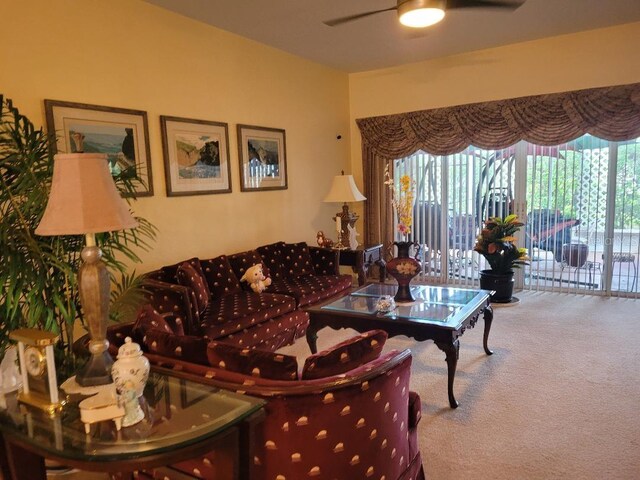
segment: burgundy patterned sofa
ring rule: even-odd
[[[150,353],[146,354],[155,369],[215,386],[266,399],[266,417],[256,430],[253,445],[240,460],[242,477],[254,480],[329,480],[333,479],[424,480],[423,466],[417,443],[417,426],[421,416],[420,397],[409,389],[411,354],[409,350],[382,352],[387,333],[378,330],[367,332],[307,358],[299,373],[297,358],[257,348],[245,348],[224,342],[211,342],[197,346],[206,359],[199,363]],[[214,480],[219,473],[215,452],[200,458],[149,471],[138,472],[138,478],[172,480],[188,478]],[[153,333],[162,334],[172,328],[152,309],[141,312],[134,329],[131,325],[118,325],[109,329],[109,340],[116,347],[126,335],[134,335],[138,341],[154,341]]]
[[[192,258],[148,273],[144,284],[149,304],[170,322],[172,330],[178,337],[171,341],[187,343],[198,338],[206,340],[221,340],[244,347],[259,348],[274,351],[305,334],[309,316],[301,309],[351,288],[351,276],[338,274],[337,252],[329,249],[308,246],[304,243],[278,242],[240,253],[208,259]],[[264,273],[273,281],[267,290],[260,294],[252,292],[248,284],[240,281],[246,269],[261,262]],[[175,355],[186,354],[188,350],[183,344]]]

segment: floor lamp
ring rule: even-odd
[[[342,212],[339,212],[333,217],[336,223],[336,229],[338,233],[338,243],[333,247],[340,249],[349,248],[353,248],[349,240],[349,226],[355,231],[355,221],[359,218],[357,214],[349,211],[348,203],[366,200],[366,198],[361,194],[356,185],[352,175],[345,175],[343,171],[342,174],[335,176],[329,192],[323,202],[343,203]]]
[[[34,233],[41,235],[85,235],[86,245],[81,252],[82,264],[78,273],[78,281],[80,298],[90,337],[89,348],[92,357],[76,376],[76,381],[83,386],[111,384],[111,366],[113,361],[107,350],[109,344],[106,338],[109,304],[110,282],[106,267],[101,259],[102,253],[95,240],[95,233],[119,230],[138,227],[138,223],[132,216],[126,203],[121,197],[110,174],[106,154],[55,154],[51,189],[45,213]]]

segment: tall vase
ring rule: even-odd
[[[386,263],[387,271],[391,276],[395,278],[398,284],[398,289],[394,299],[397,303],[407,303],[415,301],[411,293],[410,286],[411,281],[420,271],[421,265],[416,259],[411,257],[409,253],[410,248],[414,245],[414,242],[401,241],[394,243],[398,250],[398,256]]]

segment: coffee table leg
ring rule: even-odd
[[[484,350],[487,355],[492,355],[494,352],[488,348],[488,341],[489,333],[491,328],[493,317],[493,312],[492,308],[489,304],[485,309],[483,314],[484,320],[484,327],[483,344]]]
[[[317,335],[318,329],[316,328],[310,323],[306,331],[306,339],[310,349],[311,353],[313,354],[317,353]]]
[[[453,387],[458,358],[459,356],[459,341],[456,340],[451,343],[446,342],[436,342],[437,347],[445,353],[448,370],[448,395],[451,408],[457,408],[459,404],[456,400],[453,391]]]

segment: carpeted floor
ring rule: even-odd
[[[449,408],[446,391],[446,365],[443,354],[431,341],[419,343],[404,337],[389,338],[385,348],[409,348],[414,352],[411,386],[422,398],[423,417],[419,428],[420,446],[428,478],[432,480],[486,480],[542,479],[609,480],[640,479],[640,301],[557,294],[518,293],[521,303],[516,307],[496,307],[489,345],[496,352],[490,358],[482,350],[482,322],[463,335],[454,389],[461,406],[455,410]],[[353,331],[324,329],[319,332],[318,346],[321,350],[352,335]],[[298,356],[300,365],[309,353],[306,342],[302,339],[281,351]]]

